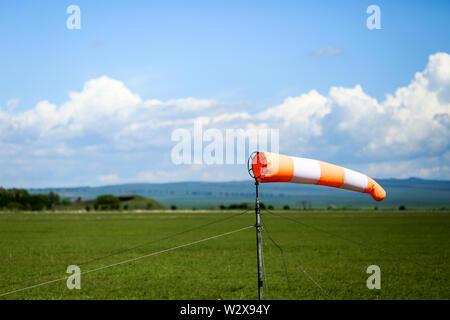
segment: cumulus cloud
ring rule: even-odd
[[[363,150],[372,155],[377,155],[381,154],[402,157],[423,154],[430,155],[441,154],[449,148],[450,129],[448,122],[448,115],[450,111],[450,102],[440,98],[450,83],[450,77],[446,75],[450,70],[450,55],[443,52],[430,56],[428,65],[423,72],[418,72],[408,86],[397,89],[394,94],[387,94],[385,100],[380,102],[368,96],[363,92],[361,87],[357,86],[353,89],[335,88],[330,89],[329,98],[334,107],[333,111],[341,114],[337,117],[345,116],[337,125],[338,130],[350,135],[363,137],[362,141],[367,141],[367,145]]]
[[[392,94],[387,94],[383,101],[379,101],[365,93],[360,84],[352,88],[332,87],[327,95],[322,95],[313,90],[306,94],[285,99],[283,104],[269,109],[256,116],[260,119],[269,122],[269,126],[279,126],[283,137],[307,137],[304,147],[320,144],[322,155],[332,158],[338,154],[343,158],[352,156],[365,160],[375,158],[380,160],[391,159],[403,159],[411,157],[441,155],[448,150],[450,134],[449,118],[450,106],[446,96],[450,82],[450,55],[442,52],[430,56],[428,65],[423,72],[418,72],[408,86],[399,88]]]
[[[280,152],[319,158],[344,165],[350,163],[376,176],[383,176],[383,172],[392,172],[392,176],[411,175],[450,178],[448,153],[450,137],[450,55],[446,53],[437,53],[430,56],[425,70],[416,73],[408,86],[399,88],[380,101],[366,93],[360,85],[348,88],[333,86],[325,96],[315,90],[287,98],[279,104],[254,114],[243,111],[239,104],[227,105],[213,99],[179,98],[163,101],[156,99],[142,99],[138,94],[134,93],[121,81],[104,76],[87,81],[80,92],[69,92],[69,100],[59,106],[43,100],[27,111],[0,110],[0,161],[4,167],[12,158],[29,160],[39,158],[65,157],[77,162],[81,168],[85,162],[90,173],[98,172],[102,162],[109,161],[110,170],[114,172],[125,163],[133,163],[137,171],[132,175],[138,180],[153,180],[194,179],[200,175],[193,170],[187,170],[191,176],[184,177],[182,171],[169,176],[170,151],[174,144],[170,139],[172,131],[178,128],[192,129],[194,121],[200,121],[205,128],[214,127],[223,130],[227,128],[272,128],[280,130]],[[99,182],[116,182],[119,176],[113,174],[98,177]],[[147,159],[149,163],[140,164],[137,159]],[[17,160],[15,164],[19,175],[20,169]],[[166,168],[160,167],[162,162],[166,164]]]
[[[182,115],[202,112],[216,103],[211,99],[200,99],[190,98],[169,100],[165,102],[154,99],[143,101],[140,96],[130,91],[123,82],[104,76],[86,82],[81,92],[70,92],[68,101],[58,107],[48,101],[41,101],[32,109],[26,111],[14,113],[8,113],[0,111],[0,133],[3,141],[14,141],[21,145],[28,144],[30,152],[36,155],[47,153],[42,151],[30,150],[38,145],[47,144],[51,145],[62,141],[89,140],[92,148],[92,142],[104,143],[114,142],[120,149],[133,139],[146,138],[145,146],[150,146],[163,127],[181,126],[186,120]],[[114,148],[114,143],[109,145]],[[142,139],[138,139],[140,144]]]
[[[271,108],[256,115],[256,118],[261,121],[266,121],[272,123],[279,121],[282,128],[294,127],[300,136],[305,139],[311,136],[320,136],[322,133],[322,127],[320,124],[321,119],[331,112],[331,110],[328,99],[314,90],[311,91],[298,97],[287,97],[282,104]]]

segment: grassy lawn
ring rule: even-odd
[[[284,250],[284,254],[271,242],[266,232],[262,232],[266,277],[265,298],[273,299],[450,299],[450,211],[354,211],[277,211],[288,219],[264,212],[262,217],[266,230]],[[203,211],[167,212],[132,212],[79,213],[58,212],[40,213],[0,213],[0,294],[67,276],[65,272],[68,265],[79,265],[83,272],[238,229],[253,225],[255,220],[253,211],[215,224],[132,250],[83,264],[87,261],[184,231],[220,219],[230,217],[238,212]],[[90,273],[81,276],[81,290],[68,290],[63,280],[0,297],[0,299],[257,299],[256,240],[254,227],[246,230],[146,258]],[[371,265],[378,265],[381,269],[381,290],[368,290],[366,268]],[[9,284],[34,277],[38,278],[14,285]]]

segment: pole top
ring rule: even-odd
[[[255,151],[250,154],[250,155],[247,162],[247,167],[249,175],[254,179],[255,179],[255,184],[257,185],[261,176],[262,171],[260,167],[259,168],[259,163],[258,159],[260,153],[259,151]],[[255,176],[255,171],[259,175]]]

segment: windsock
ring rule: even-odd
[[[368,193],[377,201],[383,200],[386,196],[385,190],[375,181],[369,177],[361,173],[322,161],[304,158],[287,156],[269,152],[257,152],[251,161],[251,169],[256,180],[262,183],[271,182],[285,182],[322,185],[332,187],[345,189],[364,193]]]

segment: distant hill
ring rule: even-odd
[[[275,183],[261,184],[260,189],[261,201],[268,205],[279,207],[286,205],[299,208],[305,206],[315,208],[322,208],[330,206],[341,208],[372,208],[376,206],[383,208],[396,208],[401,205],[411,208],[431,207],[435,208],[450,207],[450,181],[426,180],[415,178],[407,179],[376,179],[387,192],[387,198],[381,202],[374,201],[369,195],[338,189],[319,186],[284,183]],[[154,199],[167,207],[174,205],[180,208],[218,208],[221,204],[228,205],[232,203],[253,202],[255,195],[254,181],[248,180],[247,181],[225,182],[187,182],[152,184],[143,183],[88,187],[27,189],[31,193],[47,193],[52,190],[64,197],[68,197],[74,200],[79,196],[84,200],[93,199],[97,196],[103,194],[124,195],[134,194]]]

